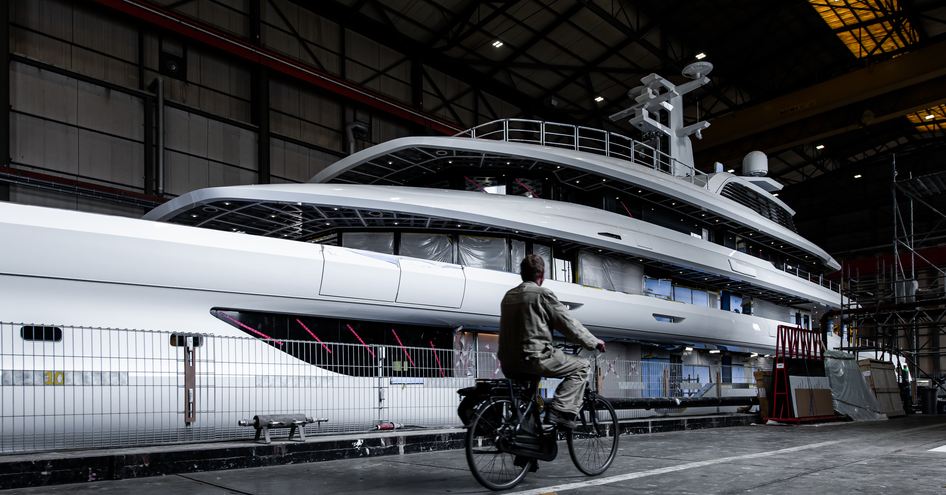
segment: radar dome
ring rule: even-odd
[[[753,151],[744,156],[743,163],[743,173],[748,176],[763,177],[767,175],[768,171],[768,160],[766,154],[760,151]]]

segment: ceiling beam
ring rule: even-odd
[[[723,161],[741,158],[746,152],[757,149],[770,153],[828,137],[845,133],[907,114],[946,101],[946,94],[942,90],[946,81],[946,42],[940,42],[890,60],[850,72],[834,79],[734,112],[713,121],[711,129],[704,133],[704,139],[694,145],[702,161]]]
[[[298,5],[359,34],[402,53],[415,55],[427,66],[449,75],[518,107],[526,114],[546,118],[565,118],[562,114],[543,105],[533,97],[524,92],[496,80],[460,61],[443,53],[430,45],[413,39],[397,31],[394,27],[380,22],[334,1],[305,2],[294,0]]]

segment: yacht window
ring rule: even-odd
[[[641,266],[608,256],[602,256],[583,249],[578,255],[578,267],[579,283],[588,286],[601,288],[609,290],[638,294],[642,293],[643,268]]]
[[[509,248],[505,238],[476,236],[459,236],[459,247],[458,251],[460,264],[471,267],[508,271]]]
[[[506,194],[506,185],[496,185],[494,186],[487,186],[482,189],[487,193],[502,195]]]
[[[679,302],[687,303],[688,304],[692,304],[692,289],[685,287],[675,286],[673,289],[673,300]]]
[[[553,270],[552,261],[552,248],[549,246],[538,244],[533,244],[533,253],[542,258],[545,264],[546,271],[550,271]]]
[[[692,300],[692,304],[703,307],[710,307],[708,294],[706,291],[693,289],[691,290]]]
[[[552,263],[553,269],[552,278],[555,280],[565,282],[573,282],[572,273],[572,266],[571,261],[558,258],[554,258]]]
[[[520,273],[520,264],[526,255],[527,254],[526,243],[523,241],[512,239],[510,247],[511,249],[511,271],[515,273]]]
[[[342,246],[348,248],[358,249],[388,254],[394,254],[394,232],[346,232],[342,234]]]
[[[20,330],[21,338],[28,341],[37,341],[58,342],[62,340],[63,333],[61,328],[49,326],[22,326]]]
[[[649,277],[644,277],[644,295],[666,300],[671,300],[673,289],[671,280],[667,279],[660,279]]]
[[[723,291],[721,295],[721,309],[725,311],[730,311],[738,313],[742,313],[742,297],[727,291]]]
[[[409,233],[401,233],[398,255],[416,258],[449,263],[455,263],[455,245],[451,236],[443,234]]]

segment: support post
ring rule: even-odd
[[[0,166],[9,168],[11,159],[10,152],[10,89],[9,85],[10,77],[9,11],[10,7],[6,2],[0,8],[0,94],[3,100],[0,106]],[[10,183],[0,181],[0,201],[10,201]]]
[[[267,184],[271,182],[271,160],[269,98],[269,75],[267,69],[260,63],[255,67],[253,75],[252,102],[251,118],[258,128],[257,151],[258,183]],[[262,0],[251,0],[250,5],[250,29],[251,41],[256,45],[261,45],[261,34]]]

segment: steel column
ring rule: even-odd
[[[10,77],[9,11],[11,6],[6,3],[0,6],[0,94],[3,100],[0,106],[0,167],[6,168],[10,166],[10,89],[9,85]],[[10,201],[10,186],[8,182],[0,181],[0,201]]]

